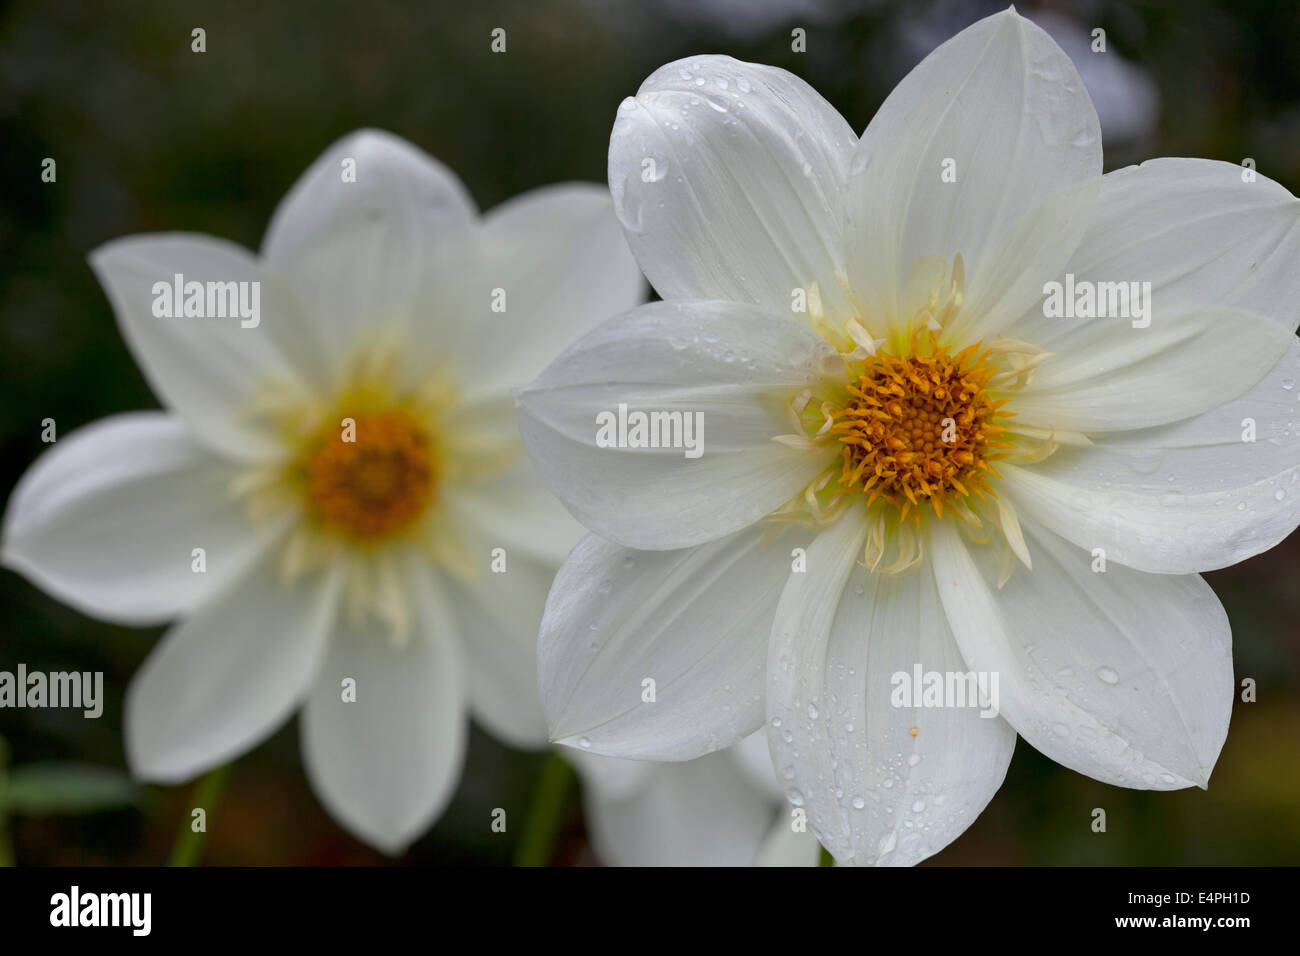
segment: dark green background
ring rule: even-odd
[[[975,3],[810,3],[802,11],[760,22],[745,8],[719,20],[675,18],[658,2],[292,3],[27,0],[0,5],[0,479],[4,495],[41,450],[40,420],[52,416],[61,433],[108,414],[155,405],[84,259],[92,248],[115,236],[155,230],[199,230],[256,248],[277,200],[326,145],[357,126],[383,127],[419,145],[460,173],[482,209],[532,187],[567,179],[604,180],[607,141],[616,106],[655,68],[680,56],[711,51],[782,66],[806,78],[861,131],[884,96],[918,58],[897,40],[908,20],[924,16],[947,36],[998,6]],[[1294,537],[1266,555],[1208,577],[1233,620],[1236,674],[1258,680],[1259,702],[1236,705],[1228,740],[1207,792],[1145,793],[1112,788],[1058,767],[1021,742],[1004,787],[975,825],[932,863],[1135,864],[1300,863],[1300,547]],[[1107,153],[1107,169],[1158,154],[1257,161],[1261,173],[1300,190],[1300,5],[1292,0],[1158,0],[1154,2],[1052,4],[1087,27],[1106,27],[1110,48],[1150,72],[1163,102],[1151,148]],[[159,632],[116,628],[83,618],[7,571],[0,573],[0,669],[104,670],[108,705],[98,721],[60,710],[0,711],[0,727],[18,764],[60,757],[122,767],[121,696]],[[375,863],[385,860],[338,829],[314,801],[299,766],[295,725],[239,761],[210,826],[207,861],[225,864]],[[155,863],[164,860],[187,808],[187,788],[147,788],[136,807],[97,815],[14,819],[11,830],[20,864]],[[523,807],[540,764],[476,733],[459,793],[443,820],[404,858],[409,862],[498,863],[509,861],[513,836],[489,832],[491,807]],[[580,813],[572,808],[555,862],[589,861]],[[1109,832],[1098,836],[1088,828],[1094,806],[1108,811]],[[42,184],[39,164],[47,155],[58,160],[58,183]],[[489,31],[508,30],[508,53],[490,53]],[[793,26],[808,30],[808,53],[790,52]],[[190,52],[190,30],[207,29],[207,53]]]

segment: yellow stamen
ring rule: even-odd
[[[1001,414],[985,388],[997,369],[984,364],[989,352],[976,345],[952,356],[931,331],[919,330],[911,336],[911,347],[904,354],[876,353],[854,367],[844,403],[826,409],[833,423],[828,432],[839,439],[841,450],[840,488],[853,489],[893,504],[903,516],[919,520],[921,506],[927,502],[938,518],[949,501],[988,491],[986,473],[996,474],[989,465],[994,450],[1007,444],[997,440],[1006,429],[993,422]]]

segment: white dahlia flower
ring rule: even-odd
[[[552,586],[539,649],[543,698],[553,739],[601,754],[683,761],[729,745],[764,724],[778,774],[839,862],[912,864],[943,848],[974,820],[1002,782],[1018,734],[1053,760],[1109,784],[1159,790],[1206,784],[1225,738],[1234,694],[1228,620],[1198,572],[1231,564],[1273,546],[1300,522],[1297,322],[1300,317],[1300,201],[1252,169],[1194,159],[1162,159],[1103,175],[1097,116],[1071,62],[1044,32],[1011,10],[976,23],[934,51],[892,93],[861,137],[805,83],[786,72],[717,56],[695,56],[658,69],[617,112],[608,172],[617,211],[641,267],[665,301],[629,311],[582,338],[519,394],[521,434],[544,479],[594,535],[576,548]]]
[[[817,866],[822,850],[807,828],[805,811],[790,808],[775,775],[764,734],[756,732],[730,748],[684,762],[662,762],[618,759],[572,749],[569,754],[583,781],[585,815],[592,845],[600,861],[615,866]]]
[[[603,319],[642,300],[642,282],[602,188],[575,184],[541,188],[480,217],[455,174],[411,145],[386,133],[362,130],[331,146],[294,186],[273,217],[260,254],[203,235],[169,234],[115,239],[90,257],[128,344],[166,411],[117,415],[62,438],[25,475],[9,503],[3,531],[3,559],[48,592],[91,616],[138,626],[180,618],[134,678],[126,698],[126,749],[131,769],[141,780],[182,782],[257,745],[300,708],[305,766],[320,800],[346,829],[383,851],[398,853],[439,815],[460,776],[469,713],[509,744],[540,747],[546,734],[536,692],[535,636],[551,575],[581,530],[536,480],[519,443],[509,389],[529,380],[558,349]]]

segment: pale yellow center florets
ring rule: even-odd
[[[848,318],[827,316],[816,281],[807,296],[810,325],[836,352],[818,359],[816,381],[783,401],[788,430],[772,440],[797,451],[823,457],[829,464],[795,496],[767,517],[774,526],[790,521],[811,528],[827,528],[853,509],[868,523],[862,564],[884,574],[906,574],[923,564],[926,512],[935,520],[952,520],[974,543],[988,543],[996,534],[1000,543],[999,587],[1008,579],[1016,562],[1032,566],[1014,507],[996,494],[997,461],[1029,466],[1051,456],[1062,443],[1087,446],[1089,437],[1073,430],[1016,424],[1016,411],[1005,408],[1051,354],[1028,343],[1001,336],[968,345],[956,321],[963,304],[964,266],[959,254],[948,268],[926,259],[904,286],[910,289],[928,277],[930,292],[892,320],[868,319],[846,278],[838,273],[844,300],[854,311]]]
[[[504,474],[516,460],[519,440],[490,411],[462,407],[456,382],[448,372],[435,368],[414,382],[405,376],[402,350],[382,344],[358,348],[328,395],[293,382],[269,381],[245,410],[246,418],[275,435],[286,454],[277,460],[245,470],[231,485],[232,494],[244,500],[250,521],[258,523],[288,516],[294,519],[282,545],[281,574],[287,583],[310,571],[332,568],[341,570],[344,598],[350,619],[359,623],[372,615],[389,625],[394,641],[407,639],[414,602],[404,561],[413,554],[462,581],[473,581],[480,572],[481,556],[448,506],[452,489],[489,482]]]

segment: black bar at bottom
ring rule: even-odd
[[[443,869],[233,869],[91,868],[0,871],[0,930],[7,943],[73,936],[83,943],[153,939],[169,942],[337,944],[374,941],[401,934],[431,947],[497,945],[511,936],[530,946],[590,948],[647,940],[666,944],[715,938],[734,944],[752,936],[769,947],[778,934],[813,945],[889,927],[892,938],[914,933],[918,944],[953,939],[1012,940],[1027,932],[1050,931],[1056,940],[1112,936],[1184,938],[1194,934],[1227,941],[1260,929],[1278,932],[1292,923],[1297,870],[1284,868],[1084,869],[977,869],[934,867],[895,871],[808,870],[642,871],[579,868],[543,870]]]

